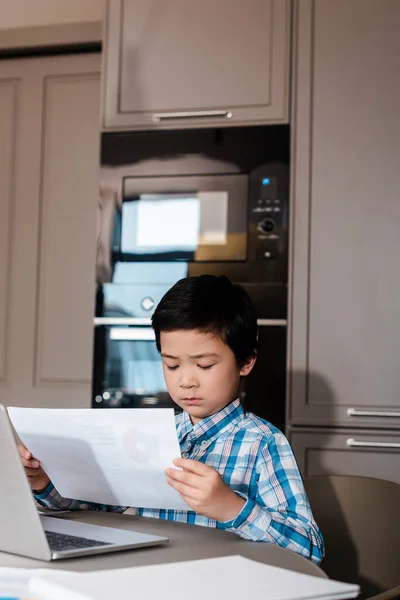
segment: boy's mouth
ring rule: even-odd
[[[196,405],[200,403],[201,401],[201,399],[196,397],[193,397],[189,398],[184,398],[183,401],[185,404],[190,405]]]

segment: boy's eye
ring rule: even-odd
[[[198,365],[200,369],[204,370],[208,370],[212,368],[215,365],[214,364],[206,366]]]
[[[165,364],[165,366],[166,366],[168,370],[172,370],[173,371],[177,369],[179,365],[172,366]]]

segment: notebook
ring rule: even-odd
[[[95,572],[71,574],[65,579],[58,581],[47,580],[43,576],[33,577],[30,582],[31,594],[43,600],[110,600],[110,598],[143,598],[150,600],[191,600],[220,600],[225,597],[231,600],[243,600],[247,598],[259,598],[265,600],[338,600],[357,597],[359,593],[359,586],[303,574],[264,564],[239,556],[231,556],[209,559]]]

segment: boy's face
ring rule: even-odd
[[[194,330],[179,330],[168,332],[161,332],[160,336],[161,352],[165,381],[170,395],[176,404],[189,414],[194,425],[206,417],[216,413],[236,398],[240,377],[249,374],[256,359],[251,359],[241,370],[237,365],[235,357],[231,349],[218,337],[210,333],[206,333]]]

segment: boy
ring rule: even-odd
[[[271,542],[292,550],[318,563],[323,555],[323,539],[313,517],[292,451],[284,435],[272,425],[250,413],[244,414],[237,396],[240,379],[251,372],[257,356],[257,319],[253,304],[245,291],[225,278],[205,275],[181,279],[164,296],[155,310],[152,320],[158,350],[161,354],[165,379],[170,396],[184,411],[175,418],[182,456],[173,462],[183,470],[166,469],[167,482],[180,493],[193,511],[130,508],[129,512],[140,515],[186,522],[232,531],[249,540]],[[53,508],[104,510],[123,512],[128,508],[102,505],[61,498],[38,463],[24,447],[20,447],[20,454],[36,498],[42,505]]]

